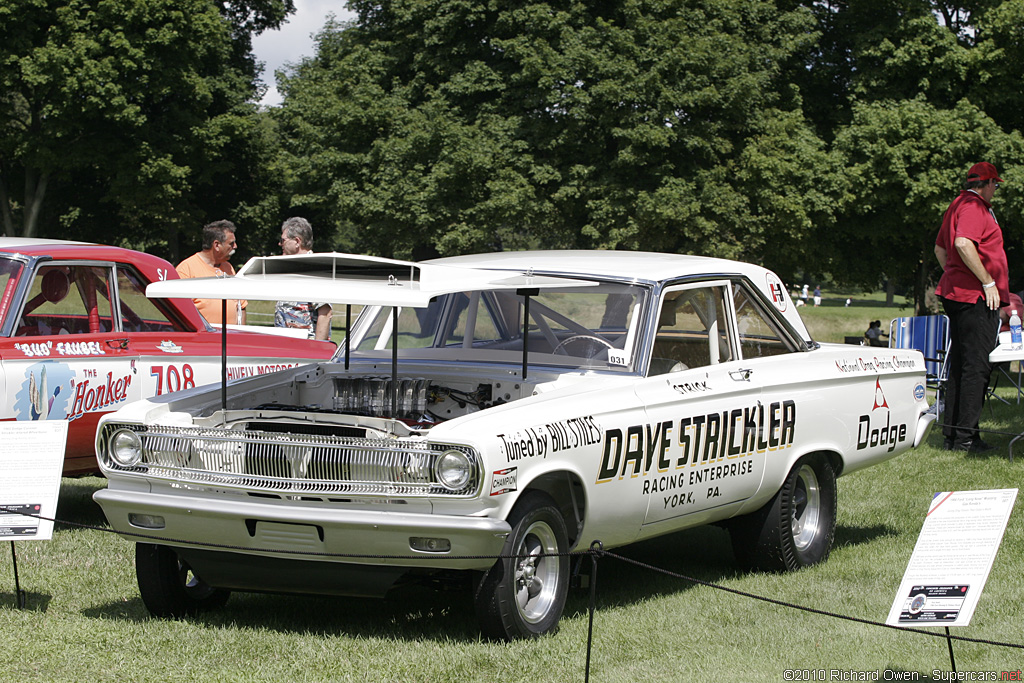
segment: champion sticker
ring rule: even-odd
[[[517,467],[512,467],[492,472],[491,478],[490,495],[494,496],[503,494],[517,490]]]

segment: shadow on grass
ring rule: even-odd
[[[343,597],[244,593],[233,593],[226,606],[185,620],[199,627],[213,629],[253,628],[293,634],[333,637],[374,638],[456,642],[473,642],[480,638],[472,601],[472,592],[467,580],[466,590],[449,592],[422,590],[416,592],[406,588],[397,589],[383,599]],[[82,614],[88,618],[142,623],[153,619],[139,596],[124,601],[118,601],[82,610]]]
[[[56,519],[86,525],[104,527],[109,526],[101,508],[92,498],[93,492],[106,487],[106,480],[98,477],[84,477],[82,478],[66,478],[62,479],[57,509]],[[55,531],[78,530],[76,524],[65,524],[58,522],[55,526]]]
[[[895,528],[883,525],[876,525],[868,527],[852,527],[844,525],[838,525],[836,529],[833,550],[838,548],[858,545],[871,542],[879,538],[899,536],[899,532]]]
[[[189,619],[193,623],[208,628],[259,628],[282,632],[317,635],[455,642],[476,642],[480,637],[473,600],[473,574],[464,573],[457,579],[434,588],[413,584],[396,587],[384,599],[241,593],[233,593],[226,607]],[[717,581],[735,575],[728,535],[722,529],[703,527],[617,549],[616,554],[676,572],[696,576],[706,581]],[[693,585],[632,564],[606,558],[599,562],[598,598],[600,607],[638,603],[657,595],[671,594],[688,589]],[[139,596],[123,601],[115,601],[81,610],[84,616],[95,619],[140,622],[152,619]],[[587,614],[590,590],[571,590],[564,614],[568,617]],[[589,573],[590,558],[583,558],[583,571]]]
[[[25,604],[24,611],[45,613],[48,609],[52,596],[46,593],[39,593],[31,591],[25,591]],[[19,610],[18,603],[15,593],[11,591],[0,591],[0,609],[7,610]]]
[[[675,594],[692,589],[696,584],[670,574],[678,574],[711,583],[716,583],[742,575],[734,561],[729,534],[722,528],[710,525],[682,531],[618,548],[610,551],[628,561],[606,557],[598,560],[597,602],[598,608],[631,605],[656,597]],[[566,614],[573,615],[585,614],[589,608],[589,589],[571,592]],[[591,560],[584,557],[582,569],[583,573],[590,573]]]
[[[473,599],[474,574],[464,573],[454,580],[433,588],[417,584],[403,585],[392,590],[385,599],[241,593],[234,593],[225,607],[189,620],[206,628],[256,628],[315,635],[453,642],[476,642],[480,637]],[[615,549],[613,553],[631,561],[608,557],[598,559],[597,610],[642,603],[653,598],[677,594],[693,589],[694,583],[666,573],[678,574],[712,584],[745,575],[735,565],[728,532],[716,526],[703,526]],[[151,619],[140,597],[84,609],[82,613],[89,618],[141,622]],[[839,527],[836,542],[845,545],[864,543],[896,532],[884,527],[857,528]],[[564,613],[565,618],[586,618],[589,608],[589,589],[571,589]],[[590,557],[574,558],[571,567],[589,575],[591,568]]]

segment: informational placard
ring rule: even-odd
[[[888,625],[909,627],[930,626],[967,626],[970,622],[990,572],[1019,489],[1002,489],[936,493],[933,498],[917,542],[886,621]]]
[[[53,522],[35,517],[55,518],[64,458],[68,428],[67,420],[0,421],[0,473],[0,541],[49,540],[52,536]]]

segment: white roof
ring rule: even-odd
[[[360,255],[332,253],[313,253],[288,256],[257,257],[250,260],[234,277],[181,279],[152,283],[146,289],[147,296],[158,298],[199,298],[265,300],[293,300],[425,308],[432,298],[445,294],[475,290],[513,290],[522,288],[591,287],[593,282],[510,271],[420,263]]]
[[[766,268],[749,263],[709,257],[647,252],[596,250],[550,250],[539,251],[500,252],[435,259],[426,263],[457,267],[503,269],[525,272],[537,272],[567,276],[617,278],[639,283],[658,283],[690,276],[743,275],[762,292],[805,341],[812,340],[786,288],[776,275]]]
[[[435,259],[424,263],[464,267],[519,270],[582,276],[600,276],[632,279],[638,282],[657,282],[692,275],[703,275],[711,273],[727,273],[762,274],[766,269],[755,265],[731,260],[699,256],[650,252],[597,250],[544,250],[488,253]]]

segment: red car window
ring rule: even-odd
[[[114,329],[110,298],[110,268],[81,265],[42,265],[35,274],[15,336],[42,336],[109,332]]]
[[[4,319],[10,307],[14,292],[23,269],[23,263],[9,259],[0,259],[0,289],[2,289],[2,295],[0,295],[0,322]]]
[[[117,279],[123,332],[159,332],[186,331],[186,327],[166,314],[161,305],[167,305],[161,300],[148,299],[145,294],[146,281],[134,270],[120,263],[117,268]]]

